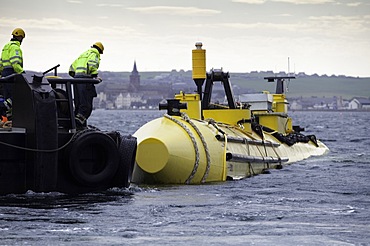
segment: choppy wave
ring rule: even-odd
[[[368,237],[370,229],[370,184],[369,180],[370,170],[369,137],[366,136],[370,114],[361,112],[293,112],[292,117],[295,124],[305,127],[307,134],[314,134],[330,147],[330,152],[325,156],[312,158],[287,166],[280,170],[272,170],[270,174],[260,175],[247,179],[214,184],[181,186],[132,186],[128,189],[113,188],[106,191],[73,196],[59,193],[37,193],[30,191],[22,195],[9,195],[0,197],[0,236],[2,245],[145,245],[338,245],[369,245],[370,241]],[[108,111],[100,110],[93,113],[89,123],[105,130],[118,130],[124,134],[133,134],[142,124],[163,114],[159,111]]]

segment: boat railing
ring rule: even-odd
[[[47,87],[50,86],[53,91],[54,91],[56,99],[55,100],[57,105],[58,113],[58,125],[72,132],[76,132],[76,127],[73,104],[74,94],[72,88],[72,84],[98,84],[102,81],[98,79],[88,78],[66,78],[58,77],[57,69],[60,65],[59,64],[41,73],[37,73],[33,74],[31,79],[29,73],[25,73],[19,74],[15,73],[5,77],[0,78],[0,83],[11,83],[15,84],[15,81],[24,81],[30,87],[36,90],[41,94],[48,91]],[[44,76],[51,71],[54,71],[54,76]],[[45,89],[36,89],[43,87]]]

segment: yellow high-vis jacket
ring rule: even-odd
[[[22,51],[20,47],[20,42],[18,41],[9,41],[4,47],[1,54],[0,65],[0,72],[7,68],[12,68],[15,72],[19,74],[23,72],[23,60]]]
[[[99,51],[95,48],[91,48],[80,55],[71,65],[69,70],[69,74],[74,77],[75,76],[81,76],[91,75],[92,77],[97,76],[100,62],[100,56]]]

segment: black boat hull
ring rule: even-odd
[[[30,190],[37,192],[61,192],[71,194],[105,190],[112,187],[129,187],[136,151],[136,138],[131,136],[123,136],[118,132],[105,132],[95,128],[87,128],[83,130],[76,130],[72,101],[72,95],[71,84],[76,83],[95,83],[95,80],[54,79],[50,81],[40,76],[34,75],[32,79],[23,74],[0,79],[0,82],[13,83],[13,119],[11,128],[0,128],[0,194],[24,193]],[[54,88],[57,83],[65,85],[65,98],[60,98],[60,88]]]

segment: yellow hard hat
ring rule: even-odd
[[[24,38],[25,38],[25,33],[23,29],[19,28],[15,28],[12,33],[13,36],[20,36]]]
[[[103,44],[101,42],[97,42],[92,45],[95,46],[99,48],[101,52],[101,54],[103,54],[104,48]]]

